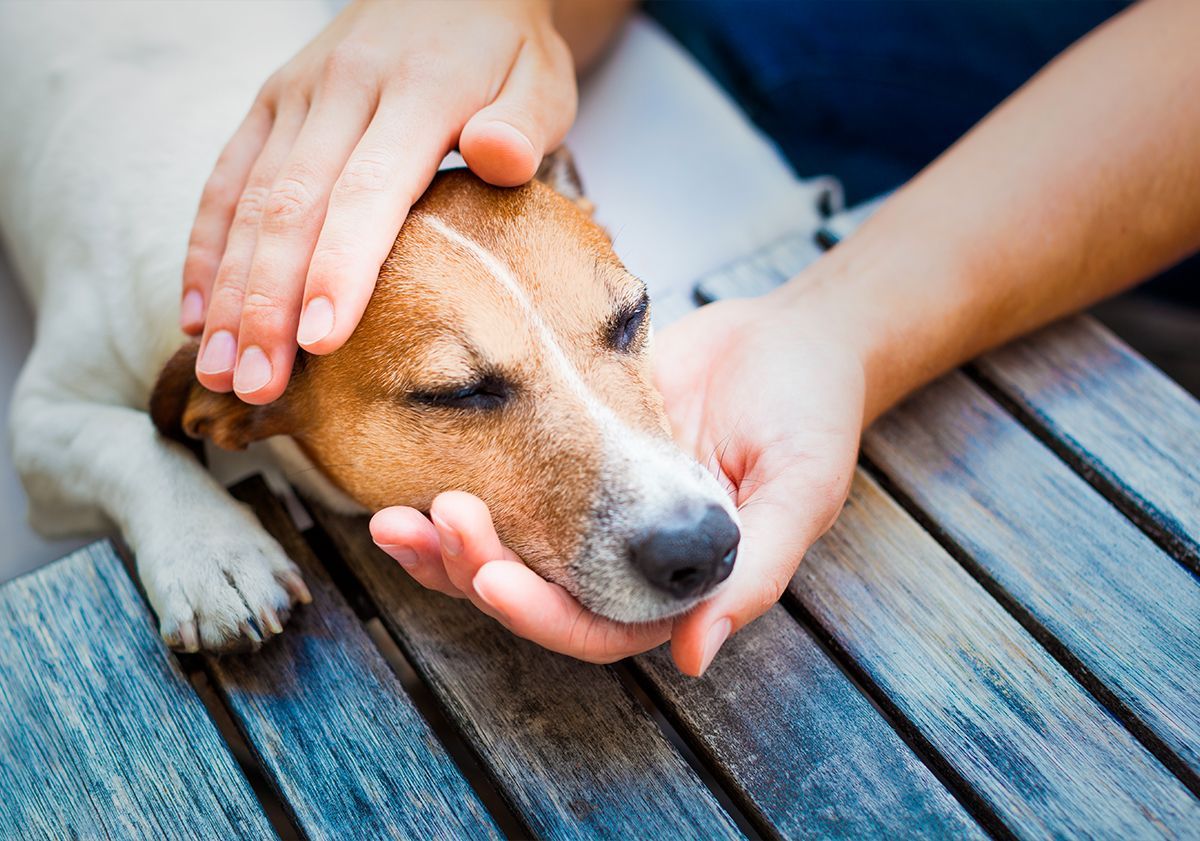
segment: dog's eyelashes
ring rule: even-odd
[[[512,390],[508,383],[498,377],[489,375],[465,386],[444,390],[415,391],[409,393],[409,399],[416,403],[431,406],[477,411],[492,410],[502,407],[510,399]]]
[[[627,352],[632,348],[641,334],[649,310],[649,298],[644,295],[634,306],[619,312],[610,325],[608,343],[613,349],[622,352]]]

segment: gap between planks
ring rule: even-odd
[[[277,790],[236,722],[225,701],[212,685],[211,678],[200,655],[186,654],[168,650],[184,674],[217,732],[239,767],[255,797],[279,838],[286,839],[304,837],[296,823],[292,812]],[[138,594],[152,616],[153,612],[136,570],[133,553],[120,536],[111,539],[115,552]]]
[[[620,683],[643,708],[658,727],[661,733],[693,770],[738,826],[747,838],[779,838],[779,833],[768,824],[753,819],[752,812],[745,811],[734,787],[728,785],[728,778],[699,745],[694,746],[686,734],[686,728],[678,728],[652,686],[633,658],[627,658],[609,666],[616,674]]]
[[[899,708],[835,638],[797,598],[788,588],[781,599],[781,603],[791,617],[810,634],[819,647],[872,706],[919,760],[963,807],[988,835],[1000,841],[1015,841],[1016,836],[982,797],[908,717]]]
[[[496,783],[469,742],[446,713],[433,692],[414,667],[401,642],[392,636],[382,621],[375,604],[361,583],[343,560],[329,537],[306,509],[309,525],[300,535],[363,625],[370,640],[406,691],[416,709],[507,838],[518,839],[531,837],[530,829],[508,805]]]
[[[317,517],[313,517],[313,524],[303,535],[313,549],[319,561],[352,604],[364,604],[373,617],[371,622],[378,630],[370,635],[385,658],[391,662],[385,646],[393,651],[419,687],[419,693],[409,689],[411,697],[463,773],[510,838],[530,838],[534,836],[505,798],[503,784],[492,776],[487,764],[456,725],[435,692],[412,664],[414,656],[406,650],[406,643],[380,620],[381,613],[364,584],[338,551]],[[669,721],[664,711],[643,688],[636,675],[631,658],[609,666],[596,666],[611,671],[620,685],[646,713],[682,762],[689,766],[741,832],[749,838],[776,838],[779,834],[769,826],[753,821],[739,807],[736,793],[721,784],[720,770],[705,763]],[[506,825],[492,806],[498,801],[511,821]],[[468,769],[460,759],[463,754],[472,767]],[[398,672],[396,677],[405,683],[406,677]],[[486,783],[486,791],[481,789],[479,782]],[[443,729],[450,735],[450,739],[444,738]],[[510,825],[518,830],[511,833]]]
[[[1091,486],[1123,516],[1137,527],[1160,548],[1200,580],[1200,558],[1185,541],[1165,525],[1172,519],[1149,501],[1136,495],[1131,489],[1122,488],[1068,446],[1063,438],[1056,436],[1048,423],[1039,418],[1035,412],[1022,405],[981,370],[977,363],[971,362],[961,369],[965,375],[985,392],[1056,457]]]
[[[860,465],[882,488],[894,500],[1016,621],[1020,624],[1053,659],[1104,708],[1149,752],[1196,797],[1200,799],[1200,779],[1184,761],[1123,702],[1052,632],[1040,622],[1001,585],[981,565],[882,470],[860,451]],[[1072,470],[1077,468],[1064,459]]]

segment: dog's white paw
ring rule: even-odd
[[[197,528],[197,522],[171,537],[170,542],[155,540],[138,548],[138,566],[144,588],[160,622],[160,632],[165,642],[175,650],[221,652],[254,651],[266,640],[280,632],[295,604],[308,604],[312,599],[298,568],[256,521],[223,518],[223,522],[209,524],[210,528]]]

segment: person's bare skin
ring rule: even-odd
[[[470,600],[520,636],[581,659],[607,663],[671,640],[675,661],[684,673],[701,675],[728,636],[775,604],[810,545],[833,523],[846,498],[863,426],[922,384],[989,348],[1125,288],[1200,248],[1200,158],[1193,139],[1200,135],[1200,61],[1192,33],[1200,30],[1200,5],[1188,0],[1147,0],[1102,26],[1056,60],[897,194],[853,237],[779,290],[762,299],[709,305],[657,337],[658,380],[678,441],[704,461],[712,454],[742,513],[743,540],[735,573],[715,597],[669,625],[623,626],[588,613],[564,591],[533,574],[499,543],[484,503],[464,493],[443,494],[433,504],[432,520],[411,509],[385,508],[372,519],[372,535],[380,545],[412,549],[419,559],[408,571],[422,584]]]
[[[359,0],[346,8],[318,37],[267,81],[243,122],[222,153],[202,195],[184,269],[181,327],[190,334],[203,334],[196,375],[209,390],[235,393],[246,402],[261,404],[275,400],[286,387],[297,345],[320,355],[341,347],[361,318],[379,270],[412,203],[424,192],[445,154],[457,147],[475,174],[497,186],[516,186],[532,178],[544,153],[558,146],[575,116],[576,92],[572,54],[592,61],[624,13],[625,3],[591,0],[562,4],[558,21],[575,40],[569,45],[556,33],[550,0],[460,0],[453,2]]]

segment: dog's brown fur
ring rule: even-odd
[[[628,426],[659,437],[669,435],[661,400],[652,385],[648,355],[648,319],[630,350],[619,352],[606,343],[614,318],[641,300],[645,287],[620,264],[604,231],[592,220],[569,167],[557,167],[564,195],[538,182],[507,191],[490,188],[464,171],[442,172],[412,212],[381,271],[375,293],[358,328],[344,347],[331,355],[300,359],[286,393],[275,403],[260,408],[201,388],[192,374],[197,346],[188,344],[165,367],[151,402],[154,423],[166,433],[211,439],[222,448],[241,449],[252,441],[276,435],[290,435],[330,481],[369,510],[400,504],[426,510],[438,492],[454,489],[472,492],[489,504],[499,535],[539,573],[561,582],[582,538],[600,483],[601,433],[575,393],[557,378],[522,308],[473,255],[449,243],[428,221],[433,216],[504,261],[589,388]],[[426,405],[414,396],[468,384],[484,371],[501,375],[512,386],[511,399],[502,409],[477,411]]]

